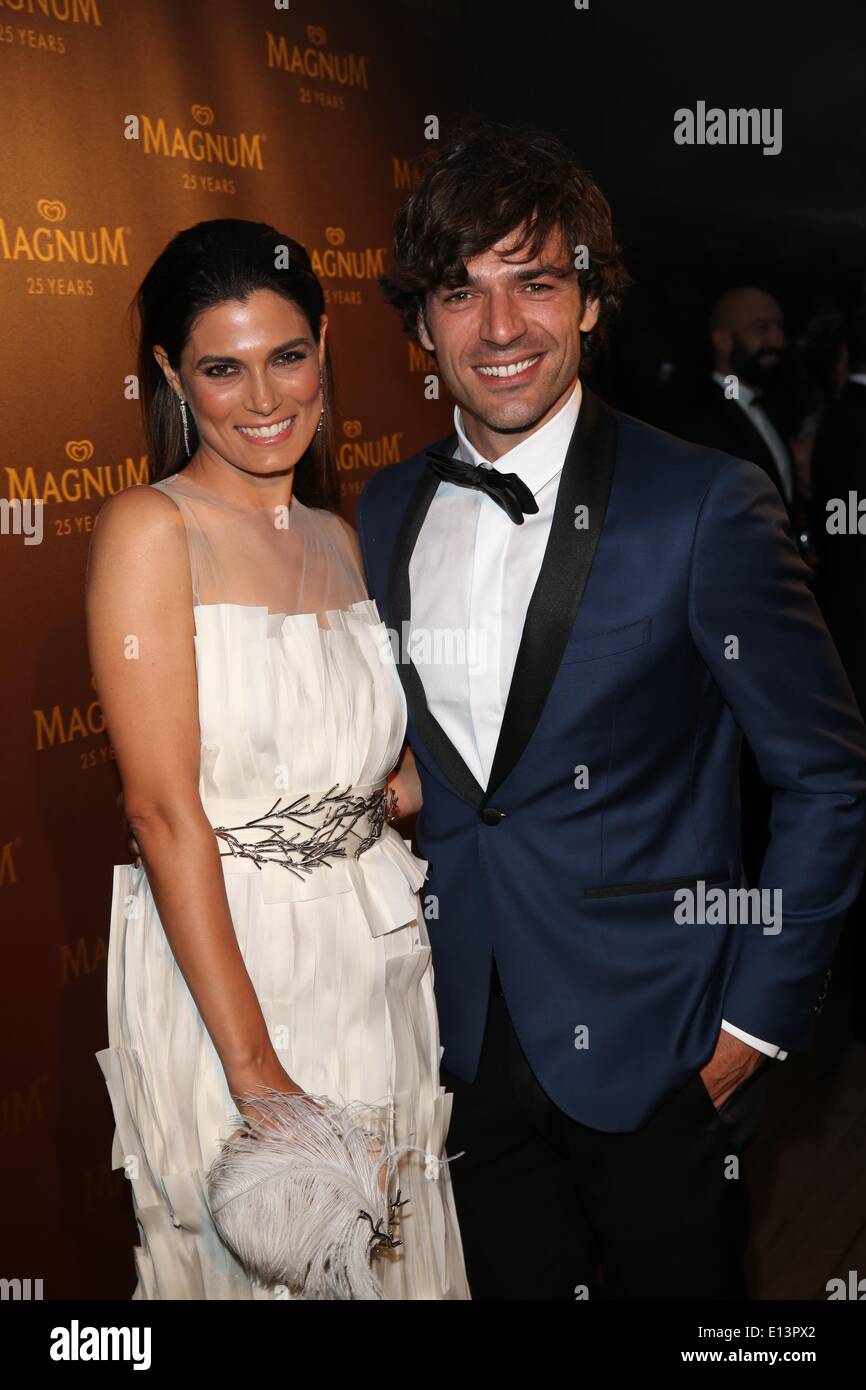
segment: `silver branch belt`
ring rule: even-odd
[[[358,858],[380,838],[384,823],[397,804],[393,789],[380,788],[367,795],[353,794],[351,784],[341,791],[337,783],[317,798],[306,793],[282,807],[279,798],[268,811],[237,826],[214,826],[214,834],[226,847],[219,856],[250,859],[259,867],[274,863],[301,878],[322,866],[330,867],[329,860],[351,857]]]

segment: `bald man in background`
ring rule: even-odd
[[[686,396],[674,395],[668,421],[669,431],[687,440],[754,462],[766,472],[778,488],[790,516],[798,510],[796,474],[789,448],[766,398],[772,396],[783,364],[786,347],[782,311],[774,298],[759,288],[739,287],[726,291],[713,305],[708,323],[713,357],[713,373]]]

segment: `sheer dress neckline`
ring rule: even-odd
[[[159,481],[160,485],[174,485],[180,482],[183,489],[189,489],[198,494],[202,499],[237,512],[254,517],[259,515],[271,516],[274,508],[245,506],[234,502],[193,479],[186,476],[186,473],[183,469]],[[306,507],[293,492],[288,513],[294,512],[295,507],[308,511],[325,510]]]
[[[169,497],[182,515],[189,560],[194,611],[215,610],[244,610],[254,624],[258,617],[265,623],[267,636],[289,635],[295,618],[300,632],[314,620],[322,631],[347,632],[352,619],[375,620],[358,554],[351,531],[335,512],[305,505],[294,495],[288,508],[248,508],[227,500],[186,476],[181,471],[150,485]]]

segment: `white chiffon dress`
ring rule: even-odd
[[[294,499],[283,515],[231,505],[181,472],[155,485],[179,509],[189,550],[201,740],[199,797],[218,838],[232,923],[282,1066],[306,1092],[384,1107],[388,1144],[417,1146],[400,1161],[399,1246],[374,1257],[384,1299],[469,1299],[445,1147],[452,1097],[439,1083],[440,1049],[429,944],[420,893],[428,867],[386,821],[360,854],[323,855],[319,832],[322,805],[374,803],[403,746],[407,710],[387,632],[367,591],[352,538],[341,518]],[[261,1286],[249,1278],[216,1232],[207,1202],[205,1176],[238,1116],[223,1069],[164,933],[144,867],[114,867],[108,963],[108,1047],[97,1053],[116,1119],[111,1167],[123,1167],[130,1184],[140,1240],[134,1251],[137,1299],[290,1299],[284,1288]],[[276,809],[294,808],[286,828],[306,850],[287,855],[294,868],[254,852],[270,836],[258,824]],[[343,845],[357,846],[371,822],[360,820]]]

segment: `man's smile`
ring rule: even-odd
[[[500,363],[480,364],[473,367],[473,371],[488,383],[493,384],[504,382],[515,384],[522,384],[531,377],[545,354],[541,353],[531,356],[513,360],[508,363]]]

